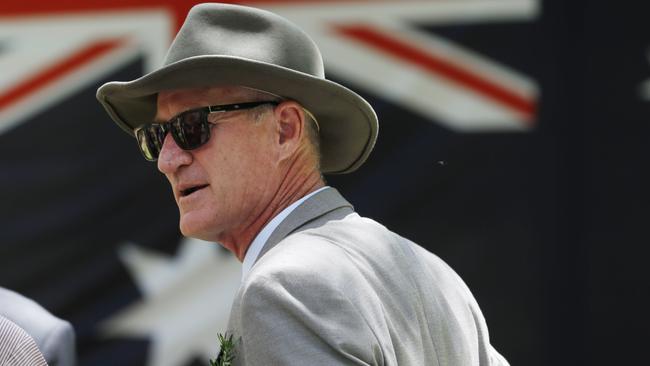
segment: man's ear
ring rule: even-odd
[[[277,143],[280,150],[281,159],[283,160],[291,156],[298,148],[301,142],[302,136],[304,133],[305,115],[303,110],[297,102],[291,101],[284,101],[275,108],[275,115],[277,123]]]

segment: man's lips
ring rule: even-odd
[[[202,189],[208,186],[208,184],[201,184],[197,185],[191,185],[185,186],[179,189],[179,191],[180,197],[185,197],[190,195],[197,191]]]

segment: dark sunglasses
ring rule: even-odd
[[[205,144],[210,138],[211,126],[215,124],[208,121],[208,115],[212,113],[220,113],[232,111],[251,109],[266,104],[278,105],[280,102],[270,101],[260,101],[256,102],[252,102],[212,106],[203,107],[186,111],[174,117],[166,123],[152,123],[146,124],[134,130],[135,135],[141,152],[147,161],[157,161],[167,133],[170,132],[174,140],[179,147],[184,150],[191,150],[196,149]]]

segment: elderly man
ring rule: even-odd
[[[322,57],[313,41],[295,25],[272,13],[254,8],[222,4],[200,4],[191,10],[160,69],[131,82],[111,82],[98,89],[98,98],[116,124],[135,137],[146,160],[157,161],[158,169],[169,179],[180,213],[180,229],[184,235],[221,243],[243,262],[243,282],[233,304],[229,326],[234,342],[234,365],[508,365],[490,345],[486,325],[476,301],[460,278],[439,258],[369,219],[360,217],[336,190],[326,186],[321,173],[351,173],[365,161],[374,145],[378,128],[376,115],[366,101],[350,90],[324,78]]]

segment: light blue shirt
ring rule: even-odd
[[[293,210],[310,197],[324,189],[329,187],[325,186],[304,196],[287,207],[277,215],[260,231],[251,244],[246,253],[242,265],[242,283],[250,271],[269,237],[278,226]]]

